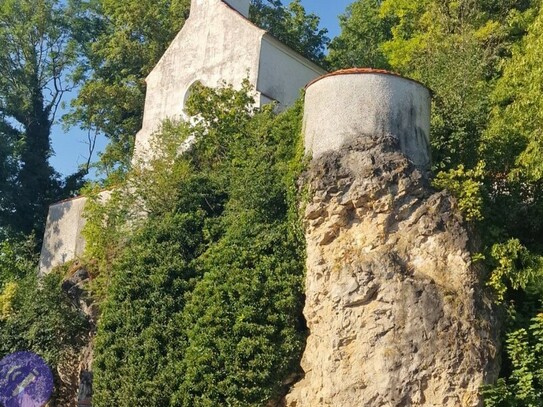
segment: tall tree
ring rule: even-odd
[[[15,151],[18,133],[13,127],[0,118],[0,221],[0,242],[3,238],[6,231],[4,230],[6,226],[5,221],[10,217],[14,210],[14,186],[17,169],[17,164],[15,156]]]
[[[512,59],[506,65],[503,76],[499,81],[493,96],[494,107],[491,117],[490,126],[485,135],[486,148],[485,153],[491,157],[491,164],[508,172],[515,170],[526,173],[530,179],[535,181],[543,179],[543,99],[543,93],[541,87],[543,80],[543,73],[540,68],[543,57],[543,13],[540,12],[523,41],[514,48]]]
[[[486,161],[495,204],[496,215],[493,222],[503,225],[509,236],[517,237],[531,249],[543,252],[540,236],[543,232],[543,163],[543,100],[541,64],[543,60],[543,14],[540,10],[526,37],[514,47],[512,58],[505,65],[504,74],[498,81],[491,99],[493,106],[489,119],[489,125],[483,135],[481,147],[481,154]]]
[[[89,0],[83,2],[78,24],[86,32],[80,39],[82,56],[85,62],[79,76],[82,86],[78,96],[72,103],[74,110],[68,117],[68,122],[82,127],[92,134],[104,134],[110,141],[101,158],[102,168],[108,173],[116,169],[125,170],[129,165],[136,132],[140,129],[143,113],[145,90],[145,79],[183,25],[188,16],[191,0]]]
[[[479,158],[477,151],[481,136],[486,126],[490,103],[489,99],[496,79],[500,76],[502,63],[510,54],[510,46],[525,33],[527,16],[530,12],[530,1],[477,2],[473,0],[448,1],[427,0],[421,1],[403,0],[399,1],[383,0],[381,7],[382,16],[393,18],[392,39],[383,44],[382,48],[393,68],[422,81],[434,91],[433,135],[434,159],[438,168],[451,168],[463,163],[473,168]]]
[[[51,154],[50,135],[56,112],[66,88],[66,75],[76,61],[76,56],[70,34],[69,10],[64,1],[56,0],[5,0],[0,3],[0,98],[0,135],[2,144],[0,156],[2,170],[13,188],[12,200],[4,195],[0,208],[0,228],[10,228],[18,232],[29,233],[33,230],[41,230],[48,206],[59,186],[55,173],[48,161]]]
[[[389,68],[389,64],[381,45],[392,38],[391,30],[393,21],[389,18],[381,16],[380,8],[382,0],[363,0],[355,2],[348,6],[346,12],[339,17],[341,30],[341,34],[332,40],[327,60],[333,69],[338,69],[354,67]]]

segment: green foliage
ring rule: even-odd
[[[65,91],[70,90],[65,82],[66,76],[76,61],[75,47],[71,37],[71,9],[63,2],[56,0],[5,0],[0,3],[0,105],[0,175],[4,178],[0,182],[0,228],[10,232],[28,234],[35,230],[41,236],[49,203],[60,195],[62,184],[47,161],[52,153],[50,143],[51,127],[55,119],[56,110]]]
[[[55,390],[51,403],[58,402],[62,405],[66,405],[62,400],[62,393],[66,385],[59,376],[59,368],[65,368],[68,360],[72,361],[74,357],[80,350],[83,344],[89,328],[86,318],[77,310],[61,288],[62,276],[56,272],[38,280],[36,267],[27,269],[27,275],[16,282],[7,283],[0,291],[0,359],[11,353],[21,351],[31,351],[38,354],[44,358],[53,371]]]
[[[167,121],[162,126],[161,131],[153,137],[151,143],[154,153],[153,157],[142,162],[136,163],[130,172],[125,175],[123,183],[114,185],[114,189],[106,192],[99,184],[89,184],[83,192],[88,199],[84,214],[87,221],[82,233],[86,240],[85,255],[90,261],[86,263],[95,276],[92,286],[95,296],[100,299],[105,297],[110,278],[110,271],[113,263],[126,246],[131,232],[138,229],[146,219],[164,215],[175,210],[180,201],[188,202],[186,188],[194,188],[193,184],[186,184],[181,182],[189,177],[190,166],[186,160],[176,160],[179,148],[191,132],[186,124]],[[200,189],[195,188],[195,193]]]
[[[543,23],[543,12],[536,14],[532,11],[519,18],[519,25],[524,26],[531,22],[526,36],[513,47],[513,56],[505,65],[504,74],[498,81],[492,96],[493,108],[490,115],[488,127],[484,133],[479,153],[485,156],[488,163],[489,175],[492,185],[493,216],[492,223],[506,231],[508,235],[518,237],[532,252],[541,254],[540,236],[543,231],[543,180],[540,169],[541,163],[539,154],[541,111],[541,90],[537,84],[541,82],[540,61],[543,56],[541,52],[541,38]]]
[[[511,378],[514,383],[515,393],[515,398],[521,401],[528,406],[534,406],[541,405],[542,400],[538,395],[534,388],[534,381],[536,374],[535,364],[538,356],[540,357],[528,343],[528,332],[521,328],[520,330],[509,333],[507,337],[506,346],[514,368]],[[539,319],[534,319],[534,325],[530,328],[535,328],[532,333],[541,333],[542,321]],[[535,339],[537,343],[542,337],[536,338]]]
[[[235,90],[230,86],[225,86],[219,94],[213,89],[204,87],[200,84],[196,84],[194,90],[194,96],[187,101],[186,110],[188,115],[196,118],[194,126],[193,136],[197,142],[192,151],[191,157],[197,167],[203,168],[208,167],[215,168],[224,164],[225,160],[229,160],[234,152],[232,147],[241,144],[248,137],[247,128],[252,115],[255,111],[254,106],[254,99],[251,95],[251,89],[248,81],[244,79],[241,92]]]
[[[440,172],[433,181],[433,185],[438,188],[446,189],[452,194],[457,197],[460,211],[463,213],[467,221],[479,221],[483,219],[483,195],[481,190],[485,164],[481,161],[474,169],[466,170],[463,165],[459,165],[457,169],[452,169],[447,172]]]
[[[496,385],[484,389],[485,401],[485,407],[537,407],[543,403],[543,346],[543,314],[539,314],[532,318],[528,327],[515,330],[507,334],[506,343],[506,350],[511,362],[511,373],[508,380],[502,378],[497,381]]]
[[[0,320],[0,357],[13,352],[24,350],[29,350],[40,354],[51,366],[56,366],[65,352],[79,345],[81,336],[85,331],[87,325],[84,317],[77,312],[61,288],[62,277],[54,272],[39,282],[35,274],[30,274],[18,283],[14,293],[10,293],[10,312],[7,318]]]
[[[382,18],[380,9],[382,1],[378,0],[361,0],[351,4],[340,18],[341,34],[332,40],[327,60],[333,69],[356,67],[368,67],[385,69],[389,68],[388,60],[383,53],[382,44],[390,40],[392,36],[391,30],[392,20],[387,17]]]
[[[34,239],[31,237],[26,239],[0,241],[0,358],[17,351],[32,351],[41,355],[55,371],[65,356],[78,349],[87,330],[88,326],[85,317],[78,312],[61,288],[62,275],[55,272],[41,279],[37,277],[37,259]],[[59,378],[55,377],[57,388],[61,385]]]
[[[260,406],[281,391],[281,383],[296,367],[303,344],[304,330],[301,317],[304,246],[297,216],[296,180],[301,170],[300,156],[301,104],[277,117],[271,107],[254,109],[251,90],[246,82],[243,90],[197,88],[186,105],[190,115],[194,113],[193,126],[167,121],[156,137],[157,154],[151,161],[127,174],[126,186],[119,187],[128,199],[101,205],[102,220],[89,219],[95,229],[86,237],[93,255],[106,253],[112,242],[122,240],[118,250],[100,269],[99,274],[109,276],[102,284],[105,299],[96,342],[95,391],[93,403],[97,405],[202,406],[228,405]],[[180,156],[178,146],[190,136],[193,141],[189,150]],[[118,207],[124,208],[117,224],[107,224],[110,213],[116,220]],[[147,215],[134,223],[134,213],[142,211]]]
[[[285,377],[294,370],[302,349],[304,332],[300,323],[303,259],[303,243],[298,238],[299,223],[290,224],[289,208],[296,208],[296,202],[288,202],[288,186],[295,182],[295,174],[289,173],[286,164],[295,158],[295,143],[300,120],[299,110],[276,119],[267,111],[262,112],[249,122],[247,137],[230,146],[231,162],[225,166],[231,174],[229,197],[222,220],[225,227],[224,233],[219,241],[208,249],[200,259],[200,267],[206,272],[191,294],[184,312],[188,344],[184,359],[184,380],[180,389],[174,396],[182,405],[191,406],[235,405],[240,406],[260,406],[277,394]]]
[[[34,237],[32,236],[25,239],[17,239],[13,238],[0,241],[0,290],[5,284],[23,279],[30,271],[33,271],[33,267],[37,262],[37,257],[35,253],[35,249],[36,243]]]
[[[96,357],[94,364],[95,374],[93,404],[100,406],[130,406],[134,405],[163,406],[170,405],[170,396],[178,388],[182,372],[176,369],[180,352],[186,347],[180,315],[184,305],[184,295],[193,285],[189,279],[196,274],[191,260],[200,253],[203,239],[204,211],[200,209],[195,211],[166,215],[162,219],[152,220],[135,237],[114,267],[107,300],[104,304],[95,347]]]
[[[541,284],[543,277],[543,258],[529,250],[516,239],[512,239],[502,244],[495,244],[491,251],[491,259],[494,265],[488,284],[495,290],[498,301],[504,303],[509,315],[506,321],[505,344],[506,342],[501,376],[496,383],[484,389],[485,405],[493,407],[535,407],[541,405],[543,390],[543,316],[540,312],[542,304],[543,288]]]
[[[188,343],[184,359],[185,367],[183,384],[174,396],[185,406],[235,405],[244,406],[261,406],[276,394],[288,373],[294,370],[303,345],[303,332],[298,322],[298,316],[301,306],[301,273],[302,265],[295,248],[285,237],[289,231],[276,225],[262,225],[253,219],[244,219],[238,214],[236,226],[229,229],[225,237],[206,253],[203,266],[207,272],[192,293],[184,312]]]
[[[83,215],[86,219],[86,223],[82,231],[82,235],[86,240],[85,251],[86,258],[93,260],[86,262],[86,266],[95,278],[92,283],[92,292],[97,299],[105,297],[105,289],[108,284],[110,277],[109,271],[113,262],[118,256],[125,244],[128,225],[128,215],[129,211],[121,189],[110,192],[102,192],[101,188],[95,185],[89,184],[83,191],[88,198]]]
[[[16,283],[8,283],[0,297],[0,304],[3,300],[8,299],[4,304],[6,308],[0,311],[0,358],[17,351],[33,351],[44,358],[53,371],[55,387],[54,399],[58,401],[61,391],[66,385],[60,378],[57,369],[61,366],[65,366],[66,360],[71,360],[79,351],[84,342],[89,327],[85,317],[77,311],[61,288],[62,276],[54,273],[38,281],[34,267],[25,278]]]
[[[13,304],[18,286],[16,282],[9,282],[4,285],[3,289],[0,293],[0,320],[5,320],[9,318],[13,313]]]
[[[5,229],[7,225],[5,220],[12,214],[15,209],[15,202],[14,198],[16,191],[15,183],[17,174],[17,156],[16,149],[18,136],[18,132],[7,123],[0,110],[0,217],[1,221],[0,226],[0,239],[5,232],[1,230],[3,228]]]
[[[80,50],[85,63],[80,70],[76,72],[76,78],[82,82],[81,89],[76,99],[72,101],[73,111],[66,119],[69,124],[76,124],[88,131],[91,136],[103,134],[111,141],[102,155],[100,168],[109,176],[116,171],[125,172],[129,165],[135,135],[141,126],[145,91],[145,79],[166,49],[170,42],[182,27],[189,13],[190,0],[132,0],[120,2],[116,0],[90,0],[78,15],[77,25],[80,31],[89,33],[80,39]]]
[[[543,258],[534,255],[516,239],[512,239],[502,244],[496,244],[492,247],[491,252],[492,261],[496,263],[489,280],[488,284],[495,290],[499,301],[503,301],[505,294],[508,289],[526,289],[530,284],[533,285],[537,280],[543,276]]]
[[[495,106],[492,112],[490,124],[484,138],[485,143],[482,147],[485,154],[490,157],[494,168],[508,172],[518,172],[526,176],[526,181],[535,181],[543,178],[542,154],[543,150],[543,139],[541,133],[541,129],[543,122],[543,99],[540,85],[543,80],[543,74],[540,69],[543,56],[543,14],[541,11],[530,28],[528,34],[513,50],[513,56],[506,66],[503,77],[500,79],[493,95]]]
[[[288,6],[284,6],[281,0],[253,0],[250,9],[250,18],[255,24],[268,31],[274,36],[282,42],[314,62],[321,64],[325,61],[325,50],[330,40],[326,35],[328,30],[319,28],[319,24],[320,18],[313,13],[307,14],[300,0],[294,0],[289,2]]]

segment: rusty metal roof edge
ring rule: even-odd
[[[428,90],[432,94],[434,93],[429,87],[417,80],[406,77],[394,72],[382,69],[368,68],[349,68],[339,70],[326,74],[314,79],[306,85],[305,89],[309,88],[309,87],[323,79],[330,77],[346,75],[363,74],[378,74],[389,75],[393,76],[410,81],[422,86]]]

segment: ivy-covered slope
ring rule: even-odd
[[[87,234],[89,252],[95,259],[95,293],[104,301],[96,339],[94,369],[95,373],[93,406],[220,406],[261,406],[281,393],[284,381],[298,366],[305,333],[301,309],[303,304],[304,246],[299,224],[296,179],[301,169],[300,139],[301,104],[277,116],[270,107],[254,111],[247,87],[239,93],[228,87],[217,91],[203,88],[194,95],[189,108],[199,114],[199,122],[193,129],[182,123],[166,123],[157,138],[158,156],[143,169],[135,169],[105,207],[98,200],[89,208]],[[180,156],[176,146],[189,135],[196,138],[191,150]],[[133,212],[147,212],[136,221]]]

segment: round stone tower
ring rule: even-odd
[[[304,174],[306,204],[303,220],[306,248],[305,298],[304,315],[309,333],[300,366],[304,373],[283,400],[286,407],[336,407],[384,406],[435,407],[482,407],[481,388],[496,379],[499,371],[499,319],[486,289],[481,283],[481,267],[472,261],[472,240],[453,197],[445,191],[435,192],[424,173],[429,166],[430,91],[419,83],[385,71],[351,69],[328,74],[307,86],[304,120],[306,151],[313,156]]]
[[[389,135],[398,139],[403,153],[418,167],[424,170],[429,170],[431,161],[429,143],[431,94],[428,88],[416,81],[382,70],[353,68],[334,72],[314,80],[306,88],[304,121],[305,151],[316,159],[327,151],[339,149],[342,145],[365,135],[372,136]]]

